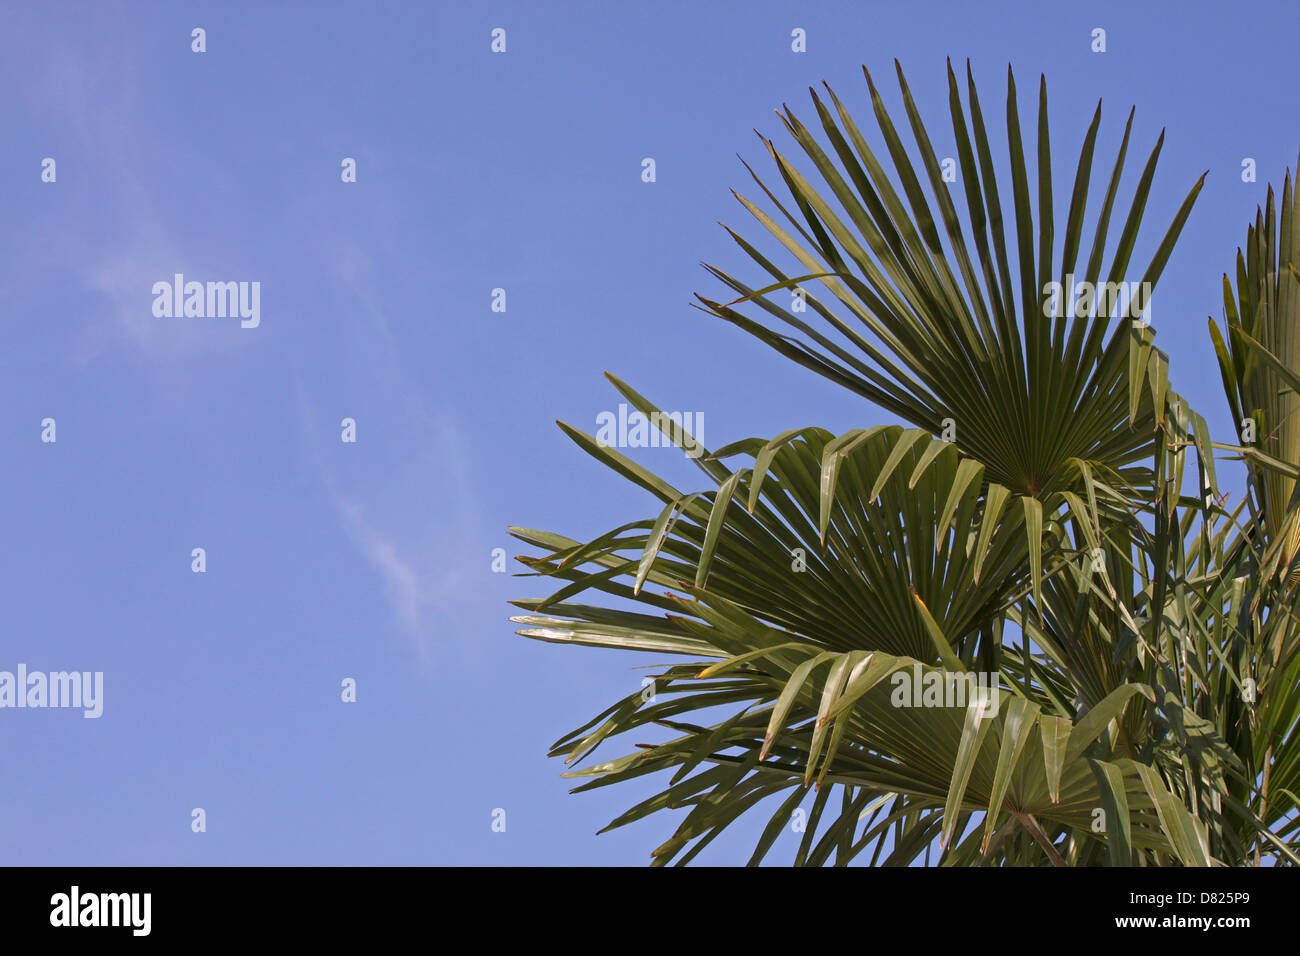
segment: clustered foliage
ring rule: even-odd
[[[1060,236],[1056,235],[1045,83],[1038,94],[1036,157],[1026,157],[1014,79],[1009,72],[1006,111],[1009,181],[1001,184],[970,66],[965,87],[947,70],[958,182],[949,185],[901,71],[897,74],[918,165],[866,74],[872,108],[891,174],[833,91],[811,94],[825,146],[786,108],[782,118],[815,185],[767,139],[762,140],[789,195],[783,201],[752,172],[769,208],[736,195],[796,267],[789,271],[730,229],[763,278],[752,284],[708,266],[737,298],[699,305],[911,426],[876,425],[836,435],[815,426],[733,443],[696,459],[709,481],[703,491],[683,492],[614,449],[563,425],[578,446],[661,501],[657,516],[624,524],[589,542],[517,527],[511,533],[543,553],[519,558],[533,573],[565,582],[550,598],[518,601],[520,634],[547,641],[653,652],[682,660],[658,670],[653,701],[636,691],[556,743],[551,753],[579,762],[609,738],[656,724],[669,739],[572,772],[592,788],[669,770],[665,788],[609,824],[617,827],[664,808],[687,811],[652,860],[685,864],[743,813],[760,804],[769,821],[751,858],[757,864],[802,807],[807,816],[794,863],[843,865],[861,854],[873,865],[1294,865],[1300,785],[1295,581],[1300,547],[1300,273],[1300,223],[1289,173],[1278,210],[1271,191],[1224,286],[1225,330],[1209,322],[1229,404],[1241,430],[1235,443],[1213,443],[1203,418],[1170,385],[1167,360],[1135,306],[1049,308],[1052,282],[1120,283],[1133,276],[1154,289],[1202,184],[1194,183],[1145,267],[1131,261],[1164,136],[1155,143],[1127,200],[1119,190],[1134,119],[1130,112],[1118,154],[1092,182],[1101,103],[1086,131]],[[893,674],[991,674],[1001,706],[979,697],[951,706],[897,706]],[[1247,495],[1231,510],[1216,477],[1215,453],[1247,463]],[[659,409],[612,375],[616,389],[646,416]],[[684,441],[679,426],[663,418],[669,438]]]

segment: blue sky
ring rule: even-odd
[[[1137,106],[1127,190],[1161,128],[1167,136],[1136,260],[1144,263],[1193,181],[1211,172],[1161,284],[1154,321],[1176,382],[1222,437],[1231,433],[1206,328],[1255,208],[1300,148],[1294,88],[1294,2],[1234,5],[878,3],[60,3],[0,11],[3,228],[0,460],[0,669],[103,671],[104,716],[92,721],[70,710],[0,710],[0,861],[18,864],[641,864],[675,825],[666,814],[597,838],[595,831],[650,789],[624,786],[573,797],[546,745],[640,685],[636,656],[539,644],[513,636],[508,599],[542,595],[536,582],[491,571],[492,548],[521,552],[504,528],[520,524],[583,538],[658,512],[656,503],[585,456],[553,424],[559,418],[587,431],[620,400],[601,375],[609,369],[665,408],[703,411],[709,446],[813,423],[836,431],[890,420],[886,415],[689,306],[692,293],[723,291],[698,264],[741,265],[718,220],[760,237],[728,188],[752,189],[736,153],[770,173],[752,129],[786,141],[772,110],[784,102],[809,116],[807,87],[826,79],[870,127],[863,62],[898,106],[891,60],[899,58],[943,156],[947,112],[944,58],[971,59],[985,100],[1000,105],[1011,61],[1027,114],[1040,71],[1047,73],[1058,182],[1068,179],[1097,98],[1104,99],[1098,166],[1111,162],[1130,105]],[[153,316],[151,285],[178,272],[195,281],[259,281],[262,322]],[[762,819],[706,850],[701,862],[743,863]],[[641,460],[672,477],[697,474],[677,451],[647,448]],[[798,838],[786,833],[771,859],[788,860]],[[1107,30],[1107,53],[1089,51],[1092,28]],[[357,680],[357,703],[340,702],[340,680]],[[357,183],[339,181],[343,157],[357,160]],[[1256,160],[1259,182],[1241,182],[1242,158]],[[792,29],[807,30],[807,53],[790,51]],[[506,53],[491,53],[491,30],[506,29]],[[657,182],[641,182],[642,158],[655,158]],[[357,442],[340,441],[340,421],[356,420]],[[42,419],[56,419],[57,442],[41,442]],[[41,182],[43,158],[56,159],[57,182]],[[206,30],[206,53],[191,52],[193,28]],[[194,807],[206,810],[207,832],[191,832]],[[491,311],[492,289],[506,289],[506,312]],[[190,570],[195,547],[206,549],[206,573]],[[493,809],[506,810],[506,832],[491,831]]]

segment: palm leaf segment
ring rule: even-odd
[[[1113,653],[1110,635],[1091,635],[1058,662],[1002,645],[1000,621],[1007,594],[1024,594],[1028,564],[1021,516],[998,508],[1010,492],[982,481],[982,467],[933,437],[893,426],[832,435],[818,428],[737,443],[700,459],[716,490],[689,495],[587,435],[566,428],[579,446],[662,501],[659,517],[626,525],[585,543],[534,530],[511,529],[517,538],[546,550],[541,558],[521,558],[534,572],[570,582],[545,600],[518,601],[520,634],[551,642],[630,649],[692,658],[656,674],[656,700],[648,705],[638,690],[554,745],[552,752],[578,762],[611,736],[654,724],[676,732],[667,742],[573,772],[598,787],[661,770],[675,771],[668,787],[612,822],[619,827],[659,809],[692,807],[686,819],[654,855],[655,863],[688,862],[741,813],[771,797],[774,810],[752,861],[761,861],[813,781],[819,786],[797,863],[847,862],[866,849],[886,862],[908,862],[938,840],[948,863],[979,863],[997,852],[1024,858],[1031,844],[1057,863],[1162,852],[1190,865],[1208,861],[1208,837],[1151,767],[1132,759],[1134,739],[1146,743],[1150,722],[1136,703],[1156,699],[1156,690],[1135,680],[1109,693],[1076,717],[1070,698],[1088,695],[1079,660]],[[1007,701],[992,715],[975,689],[937,706],[900,706],[893,675],[936,675],[957,688],[975,671],[997,675],[991,683]],[[1094,588],[1064,527],[1052,526],[1044,539],[1067,546],[1048,548],[1048,622],[1077,617],[1075,601],[1058,608],[1055,572],[1065,573],[1088,602]],[[655,614],[577,603],[570,599],[587,590],[638,603]],[[680,718],[718,708],[732,710],[727,719],[701,726]],[[614,378],[622,394],[650,418],[659,409]],[[720,462],[739,455],[753,463],[732,471]],[[1097,810],[1109,813],[1110,829],[1096,832]],[[820,832],[832,789],[841,795]],[[1173,701],[1180,724],[1196,720]],[[1016,685],[1026,672],[1035,678],[1022,692]]]
[[[853,390],[918,427],[939,434],[945,419],[953,419],[959,451],[987,466],[989,477],[1019,495],[1034,496],[1078,484],[1077,461],[1138,484],[1149,476],[1135,464],[1151,455],[1151,407],[1136,428],[1137,409],[1129,410],[1128,370],[1131,340],[1151,331],[1131,321],[1150,293],[1131,299],[1114,294],[1126,279],[1163,140],[1162,134],[1145,162],[1109,258],[1106,254],[1132,127],[1131,113],[1087,241],[1084,234],[1101,104],[1084,137],[1057,259],[1045,81],[1038,94],[1036,201],[1031,195],[1014,80],[1009,71],[1006,112],[1013,222],[1004,222],[999,181],[978,95],[968,67],[969,118],[950,64],[948,79],[961,196],[955,201],[900,68],[899,82],[921,165],[915,168],[874,84],[867,73],[874,114],[895,170],[897,188],[838,97],[827,88],[833,111],[813,89],[813,102],[839,168],[788,107],[781,118],[824,183],[826,199],[769,140],[763,139],[792,198],[784,205],[757,176],[753,178],[779,213],[774,218],[744,196],[737,197],[825,291],[816,296],[733,231],[732,236],[780,287],[800,286],[805,304],[825,323],[820,328],[716,267],[712,273],[798,335],[781,334],[721,303],[702,298],[705,307],[813,370]],[[1139,288],[1154,289],[1205,177],[1191,189],[1141,276]],[[1080,297],[1072,313],[1065,293],[1053,302],[1052,282],[1108,293]],[[963,199],[968,219],[963,226],[956,207]],[[921,182],[928,181],[935,205],[926,198]]]
[[[1263,512],[1265,532],[1273,546],[1265,573],[1293,567],[1300,549],[1300,513],[1295,509],[1296,465],[1300,460],[1300,380],[1294,371],[1300,368],[1300,275],[1295,264],[1300,257],[1300,217],[1296,213],[1297,190],[1287,173],[1279,212],[1270,186],[1265,209],[1257,210],[1255,224],[1249,228],[1244,250],[1237,250],[1235,294],[1230,276],[1223,277],[1227,339],[1211,318],[1210,334],[1218,356],[1224,387],[1243,445],[1237,449],[1255,466],[1251,471]]]

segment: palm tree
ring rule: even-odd
[[[1234,443],[1213,442],[1204,419],[1174,389],[1144,311],[1205,178],[1193,184],[1145,266],[1131,261],[1164,137],[1155,142],[1130,197],[1119,198],[1134,116],[1098,190],[1092,181],[1100,102],[1084,136],[1060,236],[1056,235],[1045,83],[1039,83],[1034,177],[1024,148],[1014,76],[1006,82],[1007,166],[998,167],[969,64],[964,92],[950,64],[947,72],[957,160],[939,161],[900,68],[898,75],[914,156],[863,68],[889,172],[834,91],[811,92],[825,145],[786,107],[781,119],[802,152],[803,169],[762,139],[788,196],[783,200],[750,169],[766,204],[736,196],[775,242],[769,252],[727,230],[760,269],[748,282],[710,265],[729,301],[698,297],[700,306],[909,425],[876,424],[837,435],[815,426],[739,441],[694,457],[709,481],[702,491],[680,490],[607,444],[562,424],[579,447],[660,501],[658,513],[587,541],[516,527],[510,532],[542,553],[519,558],[533,573],[563,582],[549,598],[516,601],[521,635],[546,641],[652,652],[681,660],[658,670],[653,700],[634,692],[554,744],[552,754],[577,764],[608,739],[654,724],[665,740],[571,771],[589,789],[667,770],[664,789],[613,820],[610,829],[667,808],[687,811],[652,861],[686,863],[751,807],[769,816],[750,862],[759,863],[785,828],[802,823],[796,865],[844,864],[864,853],[872,865],[1192,865],[1297,864],[1299,657],[1294,611],[1300,554],[1300,376],[1300,222],[1288,173],[1279,216],[1270,193],[1225,288],[1226,337],[1209,323],[1239,435]],[[1248,465],[1245,499],[1231,511],[1216,478],[1215,452]],[[633,388],[610,375],[616,390],[678,445],[694,439]]]

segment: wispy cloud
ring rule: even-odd
[[[465,594],[474,593],[475,565],[469,556],[478,550],[474,501],[467,489],[454,480],[448,487],[447,473],[438,467],[439,455],[406,462],[395,480],[384,481],[382,488],[371,482],[347,494],[340,489],[341,479],[319,456],[316,460],[345,533],[378,575],[397,624],[413,642],[424,664],[432,663],[441,639],[456,634],[456,620]],[[448,425],[443,441],[457,440]],[[486,571],[488,557],[484,553],[478,575]]]
[[[53,51],[46,71],[41,75],[40,100],[48,115],[57,119],[70,152],[57,151],[58,190],[72,200],[38,221],[29,262],[17,264],[24,269],[60,268],[60,279],[98,295],[108,308],[89,310],[73,330],[69,348],[75,361],[85,362],[125,341],[144,357],[163,362],[203,352],[249,344],[249,338],[215,333],[211,323],[156,318],[152,313],[152,285],[179,272],[199,272],[195,277],[216,279],[251,278],[225,272],[246,268],[247,237],[240,234],[237,218],[240,193],[216,159],[159,129],[149,107],[138,67],[110,43],[95,48]],[[177,207],[171,174],[173,168],[206,185],[203,196]],[[97,227],[89,231],[78,219],[93,208]]]
[[[292,352],[301,418],[309,450],[346,534],[379,577],[396,622],[413,643],[426,665],[454,634],[465,594],[474,592],[475,577],[487,571],[487,554],[481,554],[477,499],[470,465],[462,451],[468,446],[453,417],[444,411],[431,412],[421,390],[406,376],[399,345],[377,296],[372,260],[351,235],[326,232],[318,237],[318,251],[340,312],[364,320],[345,340],[350,367],[359,368],[369,401],[390,410],[402,424],[404,454],[394,459],[391,444],[383,461],[367,461],[363,456],[348,464],[320,450],[339,441],[337,416],[326,415],[318,408],[325,382],[309,382],[315,364]],[[358,451],[364,456],[365,422],[358,422]],[[483,557],[477,573],[471,555]],[[331,406],[339,399],[330,393]]]
[[[431,659],[431,645],[433,630],[432,615],[435,608],[434,596],[438,577],[427,569],[422,570],[413,563],[420,557],[403,554],[402,549],[394,538],[379,531],[367,521],[362,507],[355,502],[336,496],[335,505],[344,521],[345,528],[383,580],[387,597],[402,628],[414,639],[423,659],[427,662]]]

